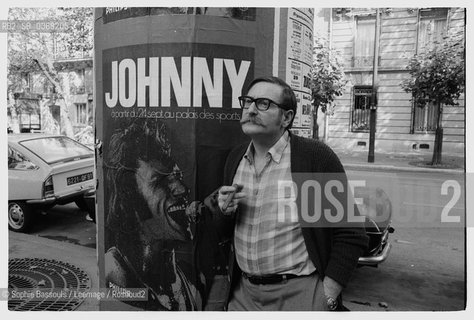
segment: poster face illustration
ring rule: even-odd
[[[157,120],[132,122],[122,130],[116,130],[111,137],[106,158],[106,183],[108,187],[108,207],[105,225],[107,231],[105,261],[107,286],[113,288],[148,288],[148,302],[135,302],[136,306],[149,310],[198,310],[200,295],[198,289],[202,284],[194,279],[192,273],[191,226],[185,214],[188,203],[189,191],[182,178],[182,172],[176,162],[171,156],[171,146],[166,138],[166,127]]]

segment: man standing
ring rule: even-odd
[[[298,219],[281,219],[278,213],[279,193],[279,181],[290,181],[295,173],[336,173],[345,177],[344,170],[338,158],[330,148],[321,142],[296,136],[289,133],[296,111],[297,102],[294,92],[284,81],[275,77],[263,77],[254,80],[249,84],[247,95],[239,97],[242,113],[241,124],[243,132],[252,139],[250,143],[236,148],[228,155],[224,176],[224,186],[219,189],[217,200],[220,215],[217,219],[218,233],[228,237],[231,243],[230,264],[229,268],[231,282],[227,310],[234,310],[342,310],[340,294],[350,277],[367,245],[368,240],[362,225],[324,227],[302,226]],[[297,217],[301,208],[293,205],[290,209],[290,217]]]

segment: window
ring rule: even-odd
[[[438,118],[437,108],[433,104],[427,105],[423,108],[418,107],[414,106],[413,111],[414,115],[413,130],[415,132],[433,132],[436,130]]]
[[[446,35],[448,10],[447,8],[438,8],[434,9],[421,9],[419,12],[419,23],[418,34],[417,53],[422,53],[428,49],[432,48],[442,41],[443,37]],[[413,132],[419,133],[434,132],[437,126],[438,116],[435,106],[430,104],[422,108],[413,105]]]
[[[441,42],[443,38],[446,34],[447,28],[447,24],[448,8],[437,8],[435,9],[421,9],[419,13],[419,22],[418,35],[417,52],[421,53],[430,48]]]
[[[94,156],[93,151],[87,147],[67,137],[47,137],[45,138],[39,138],[21,141],[20,144],[27,149],[35,154],[44,161],[49,164],[60,162],[65,162],[68,160],[78,158],[89,158]]]
[[[21,170],[34,170],[38,168],[37,166],[27,159],[27,158],[17,151],[9,147],[8,150],[8,169]]]
[[[75,95],[83,94],[86,92],[85,89],[85,69],[79,69],[81,70],[74,71],[70,71],[68,75],[70,84],[70,94]]]
[[[370,102],[372,94],[372,86],[355,86],[353,90],[353,106],[351,114],[351,132],[369,132],[370,114]]]
[[[87,124],[88,116],[86,103],[77,103],[76,106],[76,123],[81,124]]]
[[[353,67],[372,67],[373,65],[374,54],[375,32],[375,16],[357,16],[356,19],[356,33],[354,41]]]
[[[40,116],[36,113],[36,109],[29,112],[27,111],[23,111],[23,110],[18,114],[19,118],[20,133],[25,133],[32,132],[32,130],[41,130]],[[31,103],[31,100],[25,100],[27,101],[22,101],[22,105],[25,106],[30,107],[34,107],[36,103]]]

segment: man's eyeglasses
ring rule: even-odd
[[[254,98],[247,96],[240,96],[238,98],[242,109],[247,109],[252,105],[250,104],[255,103],[256,107],[259,111],[264,111],[268,110],[271,104],[273,104],[280,108],[285,109],[280,105],[276,103],[270,99],[266,98]]]

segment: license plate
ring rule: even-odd
[[[88,180],[92,180],[93,178],[93,174],[92,172],[88,172],[88,173],[78,175],[70,177],[67,178],[67,184],[68,186],[74,184],[80,183]]]

